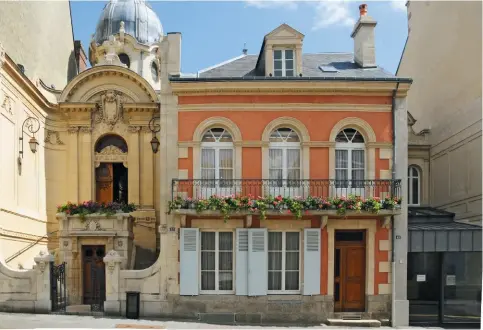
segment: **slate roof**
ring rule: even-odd
[[[318,53],[316,54],[303,54],[302,65],[303,66],[302,73],[304,78],[365,78],[369,79],[373,78],[390,79],[398,78],[381,67],[371,68],[361,68],[358,64],[354,63],[354,57],[352,53]],[[201,71],[197,74],[199,78],[237,78],[264,77],[264,73],[256,71],[256,64],[258,59],[258,55],[245,55]],[[339,72],[324,72],[318,68],[322,65],[329,65],[334,67]],[[295,77],[291,79],[296,79],[300,77]]]

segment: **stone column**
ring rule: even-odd
[[[392,242],[394,253],[394,259],[392,265],[392,270],[394,278],[392,296],[392,326],[407,327],[409,322],[409,303],[407,299],[407,265],[408,223],[408,207],[406,198],[407,194],[408,141],[407,116],[407,112],[406,97],[396,97],[395,116],[395,158],[392,163],[394,167],[395,179],[401,179],[401,188],[400,192],[402,197],[401,214],[394,217],[394,235],[396,239]]]
[[[95,199],[95,195],[93,198],[93,192],[92,188],[93,184],[92,180],[93,168],[92,156],[93,154],[91,138],[91,127],[81,127],[80,132],[79,165],[79,184],[80,182],[79,191],[79,202],[87,200]]]
[[[68,177],[67,192],[68,190],[67,200],[68,200],[76,204],[79,200],[79,189],[78,184],[79,180],[78,171],[78,161],[79,163],[78,154],[78,137],[79,127],[72,126],[68,130],[69,134],[67,151],[68,155]]]
[[[141,203],[144,208],[154,209],[154,158],[152,149],[150,143],[153,134],[148,127],[143,127],[142,132],[142,137],[141,141],[142,149],[141,147],[142,153],[142,170],[141,174],[142,182],[142,187],[141,191],[142,198]],[[176,160],[178,158],[174,157]]]
[[[121,298],[120,285],[120,274],[121,264],[125,259],[115,250],[110,250],[107,254],[103,259],[103,260],[106,265],[106,299],[104,303],[104,311],[106,315],[121,315],[121,306],[120,302]]]
[[[35,313],[48,313],[51,311],[50,282],[50,263],[54,262],[54,256],[46,252],[41,251],[34,259],[36,266],[35,270],[36,276],[36,290]]]
[[[140,163],[139,151],[140,145],[139,140],[139,136],[140,126],[129,126],[128,130],[130,131],[129,140],[128,165],[128,202],[138,205],[140,204],[140,184],[139,186],[140,178]]]

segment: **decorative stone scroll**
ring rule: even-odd
[[[44,142],[50,144],[64,145],[65,144],[61,141],[60,136],[58,131],[53,131],[46,129]],[[53,143],[51,138],[54,136],[55,136],[55,139]]]
[[[9,96],[7,95],[6,94],[2,103],[1,108],[3,108],[9,115],[13,115],[12,106],[12,102]]]
[[[110,162],[123,163],[124,167],[126,167],[127,169],[128,156],[127,152],[124,152],[119,148],[115,146],[111,145],[108,146],[101,150],[101,152],[95,153],[95,164],[96,168],[99,167],[101,162]]]

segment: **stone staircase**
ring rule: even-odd
[[[148,268],[156,262],[158,256],[156,252],[152,250],[143,248],[137,245],[136,246],[134,265],[134,270],[139,270]]]

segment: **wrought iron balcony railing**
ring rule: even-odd
[[[217,180],[209,179],[174,179],[172,182],[172,196],[173,200],[178,196],[196,199],[204,199],[214,195],[221,196],[228,196],[232,195],[245,196],[251,195],[255,197],[261,196],[264,197],[270,196],[297,197],[305,198],[309,196],[329,198],[330,197],[339,197],[352,195],[364,198],[375,197],[385,198],[386,197],[401,197],[401,180],[345,180],[323,179],[293,180],[261,179],[234,179],[230,180],[224,179]]]

